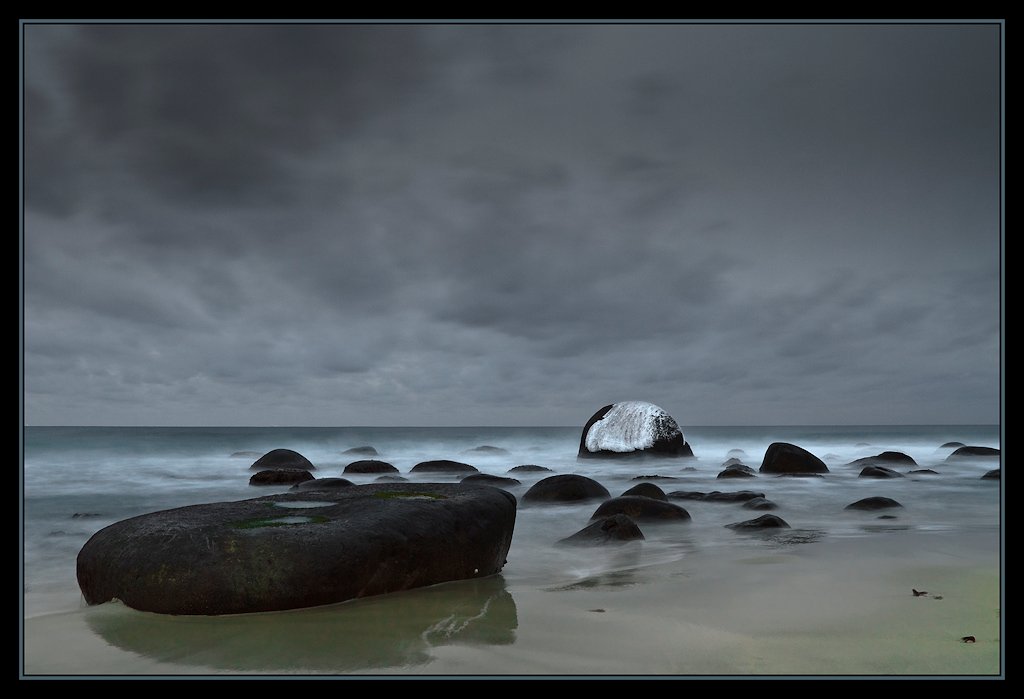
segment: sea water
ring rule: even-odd
[[[644,590],[672,591],[716,559],[779,562],[836,550],[842,541],[892,546],[901,532],[931,537],[930,541],[966,536],[998,549],[1001,541],[1001,480],[982,479],[1001,459],[946,460],[953,450],[946,442],[1001,448],[999,426],[892,426],[683,427],[695,459],[577,460],[581,427],[405,428],[315,428],[25,427],[22,490],[24,619],[82,617],[99,640],[182,672],[401,672],[432,667],[443,647],[462,644],[477,654],[513,646],[527,634],[521,623],[559,592],[616,590],[618,603],[647,610]],[[516,477],[521,483],[508,488],[520,501],[512,544],[503,573],[488,582],[458,583],[312,610],[228,618],[164,617],[131,611],[118,603],[88,609],[78,590],[75,568],[78,551],[101,528],[132,516],[187,505],[245,499],[288,490],[288,486],[249,486],[250,466],[261,455],[275,448],[294,449],[311,461],[317,478],[342,476],[358,484],[372,482],[379,476],[343,474],[346,464],[369,457],[392,463],[409,481],[457,481],[460,476],[423,476],[409,472],[419,461],[450,459],[471,464],[483,473]],[[645,541],[621,547],[567,548],[556,543],[586,526],[598,502],[529,506],[521,497],[540,478],[568,472],[599,480],[614,497],[646,478],[668,493],[752,490],[772,501],[791,528],[768,536],[744,536],[725,526],[763,514],[732,503],[672,499],[692,514],[687,524],[641,525]],[[769,445],[777,441],[795,443],[824,460],[830,472],[819,477],[717,478],[728,458],[736,458],[756,471]],[[922,474],[901,465],[902,479],[863,478],[851,461],[895,450],[913,458]],[[587,666],[587,642],[575,631],[563,640],[555,623],[540,635],[555,648],[580,647],[570,672],[601,671]],[[888,496],[904,506],[894,513],[850,512],[845,506],[868,496]],[[282,649],[303,645],[291,636],[320,632],[325,624],[333,640],[316,652],[288,653]],[[520,668],[545,667],[543,658],[516,658]],[[508,473],[514,466],[541,465],[550,471]],[[346,450],[372,445],[378,454],[370,457]],[[26,657],[26,667],[47,667],[36,659]]]

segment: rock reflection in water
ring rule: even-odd
[[[171,616],[134,611],[116,602],[89,609],[87,619],[90,628],[112,646],[159,661],[231,672],[294,673],[330,673],[404,668],[431,663],[431,648],[451,644],[505,645],[514,643],[518,624],[516,606],[501,576],[454,582],[393,594],[355,600],[341,604],[283,612],[218,616]]]

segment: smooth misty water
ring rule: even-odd
[[[769,633],[783,625],[769,601],[740,592],[780,574],[778,595],[796,595],[798,586],[827,573],[832,587],[866,574],[868,561],[963,562],[963,570],[997,561],[1000,544],[1000,482],[980,478],[1000,460],[946,463],[945,441],[1000,448],[998,426],[706,427],[685,430],[696,460],[623,461],[577,460],[580,428],[24,428],[24,606],[27,673],[83,672],[76,660],[51,658],[43,639],[94,638],[121,653],[92,670],[99,673],[310,672],[575,673],[630,672],[603,657],[587,624],[617,622],[602,631],[645,650],[639,673],[758,672],[766,653],[752,653],[751,666],[738,668],[703,656],[712,640],[649,663],[679,626],[657,630],[650,646],[628,636],[635,627],[667,624],[666,609],[670,605],[679,623],[715,628],[715,639],[729,647],[733,633]],[[762,515],[737,504],[674,500],[692,514],[691,523],[645,527],[643,544],[597,549],[568,549],[554,544],[585,526],[598,503],[519,507],[512,547],[502,575],[485,582],[458,583],[312,610],[222,618],[168,617],[134,612],[116,604],[87,609],[76,586],[75,559],[87,539],[102,527],[135,515],[184,505],[252,498],[288,488],[248,486],[254,456],[282,446],[300,452],[316,466],[316,477],[341,476],[345,465],[366,456],[342,452],[368,444],[411,481],[429,479],[408,473],[417,462],[446,458],[470,463],[486,474],[505,475],[514,466],[537,463],[556,473],[579,473],[600,481],[615,496],[636,484],[636,476],[658,474],[663,491],[757,490],[781,507],[775,512],[793,527],[779,536],[740,536],[724,525]],[[831,472],[822,478],[716,478],[731,453],[755,469],[773,441],[796,443],[823,459]],[[862,478],[848,462],[884,451],[901,451],[937,474],[883,480]],[[904,505],[895,519],[844,511],[846,505],[873,494],[891,497]],[[826,607],[785,617],[812,627],[842,613],[847,621],[858,616],[838,600],[829,596]],[[744,630],[702,617],[713,607],[748,609]],[[509,489],[518,498],[547,473],[516,475],[523,484]],[[808,670],[779,660],[765,671]],[[483,445],[503,448],[507,455],[468,452]],[[864,660],[850,667],[857,672],[886,663]],[[344,476],[357,483],[372,482],[377,476]],[[808,600],[825,591],[811,586],[805,593]]]

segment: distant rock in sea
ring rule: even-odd
[[[976,459],[979,458],[999,458],[1001,453],[999,449],[981,446],[963,446],[958,448],[946,458],[947,462]]]
[[[814,474],[829,473],[829,470],[822,460],[801,447],[786,442],[777,442],[770,445],[766,452],[760,469],[760,473],[781,474]]]
[[[648,482],[641,482],[622,493],[623,496],[639,496],[648,497],[660,500],[667,501],[667,497],[663,490],[655,484]]]
[[[305,470],[295,469],[270,469],[260,471],[252,475],[249,481],[250,485],[264,486],[277,485],[286,485],[293,484],[305,481],[313,480],[314,476]]]
[[[723,492],[719,491],[706,492],[696,491],[673,491],[668,493],[668,497],[673,499],[694,500],[713,502],[745,502],[757,498],[764,498],[765,493],[744,490],[744,491]]]
[[[578,474],[561,474],[547,477],[534,484],[522,497],[523,502],[543,503],[570,502],[594,499],[601,499],[610,497],[609,491],[597,481]]]
[[[726,525],[727,528],[740,531],[755,531],[768,529],[787,528],[791,527],[786,521],[775,515],[766,514],[755,519],[738,522]]]
[[[473,466],[465,463],[442,459],[443,460],[433,460],[417,463],[411,470],[411,472],[420,473],[474,473],[479,471]]]
[[[315,466],[304,456],[292,450],[282,448],[272,450],[261,457],[250,466],[250,470],[260,471],[270,469],[289,469],[314,470]]]
[[[546,467],[533,464],[527,464],[521,465],[509,469],[508,473],[519,473],[542,472],[550,472],[553,470]]]
[[[509,451],[503,448],[486,445],[484,445],[463,451],[464,454],[485,455],[494,455],[498,456],[503,455],[510,455]]]
[[[359,460],[346,465],[343,473],[360,474],[398,473],[398,469],[390,463],[384,461],[371,459],[367,460]]]
[[[498,487],[511,487],[521,485],[521,481],[514,478],[482,473],[472,473],[460,479],[460,481],[469,484],[473,484],[492,485]]]
[[[858,477],[871,478],[903,478],[904,476],[896,470],[876,464],[872,464],[864,467],[858,475]]]
[[[742,505],[743,508],[757,510],[771,510],[778,509],[779,506],[775,503],[763,497],[756,497],[746,501]]]
[[[650,403],[639,401],[627,401],[606,406],[593,415],[583,429],[577,458],[616,457],[650,455],[664,457],[693,457],[692,451],[676,421],[661,408]]]
[[[878,496],[873,496],[857,501],[847,506],[845,510],[865,510],[869,511],[873,510],[893,508],[899,508],[903,507],[900,503],[890,498]]]
[[[354,454],[358,455],[375,456],[379,454],[373,446],[360,446],[348,449],[343,452],[345,454]]]
[[[634,522],[655,522],[688,521],[692,518],[687,510],[676,504],[644,496],[622,496],[604,501],[593,514],[590,520],[603,519],[618,514],[624,514],[630,517]]]
[[[916,467],[917,463],[913,458],[901,452],[891,451],[886,451],[874,456],[860,458],[848,464],[849,467],[863,468],[867,466],[883,466],[888,467],[897,466]]]
[[[717,476],[717,478],[734,478],[757,477],[755,470],[735,459],[731,459],[725,463],[724,468]]]

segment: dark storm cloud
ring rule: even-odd
[[[614,399],[639,398],[684,411],[683,422],[994,420],[998,394],[1000,31],[998,25],[30,25],[25,27],[25,225],[26,405],[38,421],[125,420],[159,422],[425,423],[479,421],[573,424]],[[944,397],[953,389],[967,404]]]
[[[286,157],[306,154],[330,138],[350,138],[379,111],[394,108],[417,85],[419,57],[412,28],[372,26],[176,25],[82,25],[69,41],[54,48],[54,69],[61,79],[68,126],[75,135],[53,140],[36,133],[35,124],[52,130],[54,106],[30,89],[26,110],[28,160],[60,161],[54,150],[87,149],[98,159],[67,162],[68,169],[53,174],[74,180],[79,174],[70,166],[86,164],[88,175],[102,177],[106,168],[123,167],[144,186],[153,187],[167,197],[196,205],[296,201]],[[28,37],[45,41],[49,26],[28,26]],[[30,180],[27,189],[34,196],[36,180]]]

